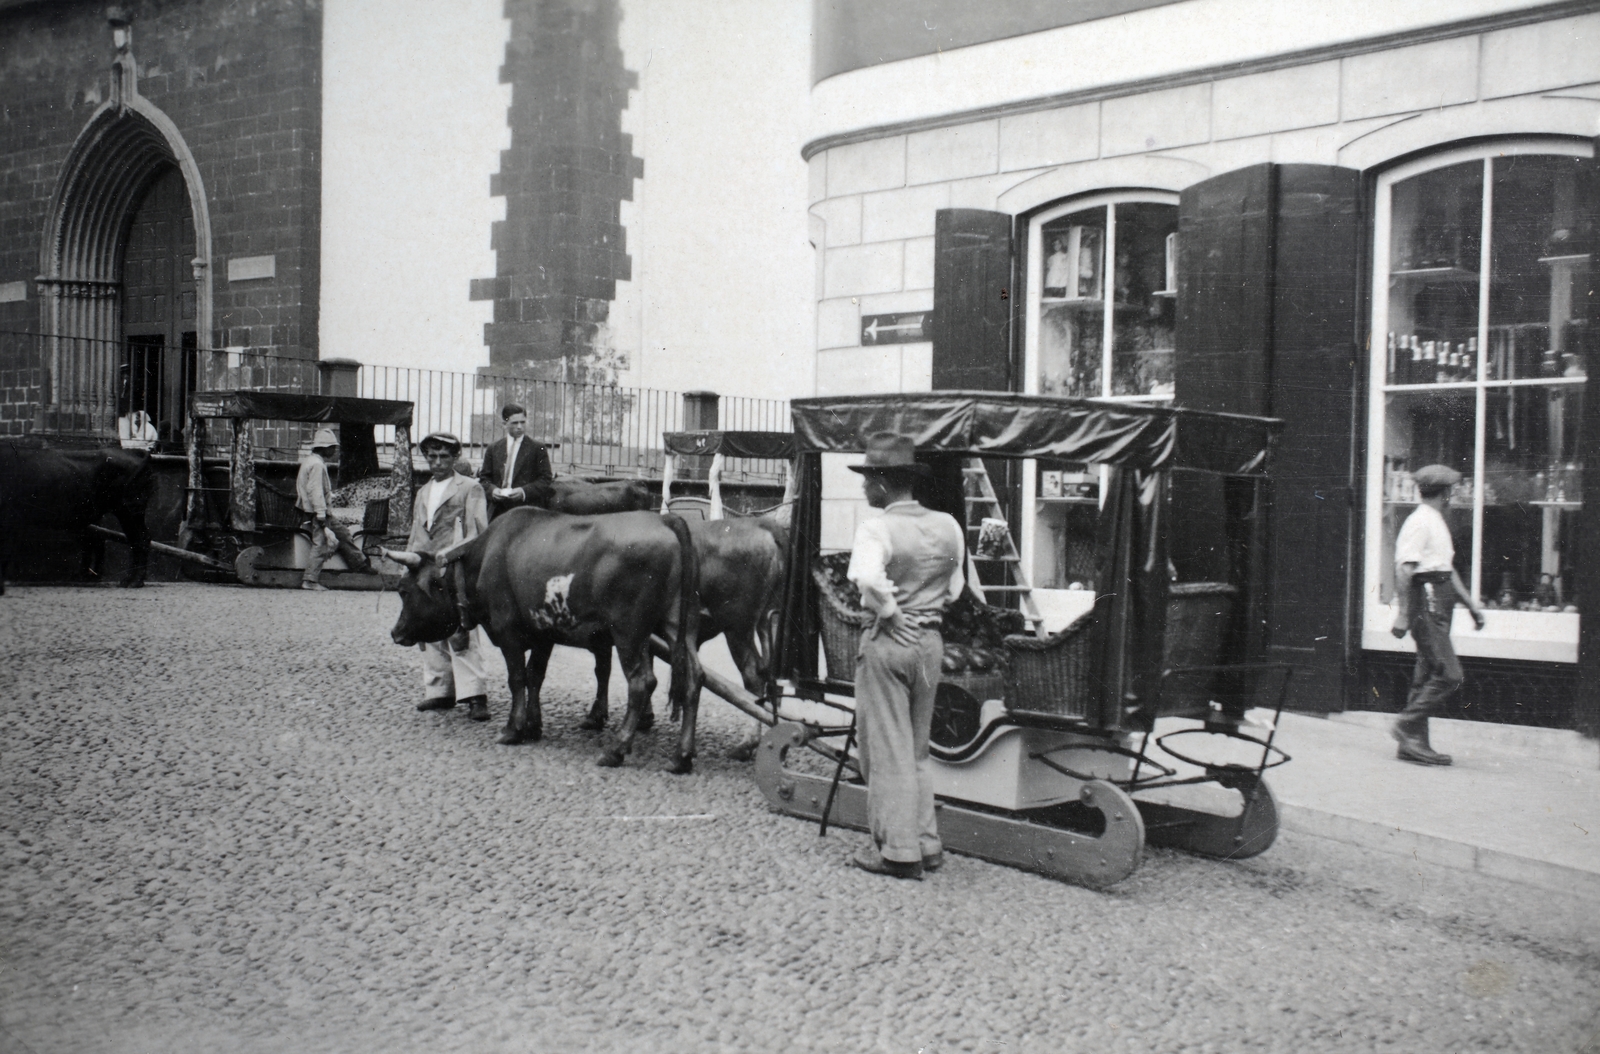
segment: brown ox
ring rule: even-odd
[[[500,742],[512,744],[539,739],[543,733],[539,694],[551,650],[557,644],[593,649],[600,640],[614,644],[629,683],[629,709],[615,747],[602,753],[601,765],[618,766],[629,751],[657,682],[650,647],[651,634],[661,634],[671,645],[672,671],[669,694],[675,714],[682,713],[680,741],[671,771],[691,772],[701,671],[692,643],[699,632],[698,563],[687,526],[679,517],[639,511],[598,516],[571,516],[523,506],[502,514],[478,537],[448,552],[441,561],[426,553],[384,552],[409,569],[398,586],[403,608],[391,636],[400,645],[441,640],[480,624],[505,657],[513,706]]]
[[[529,501],[530,505],[574,515],[594,515],[617,512],[650,510],[656,501],[646,484],[636,481],[615,481],[597,484],[578,480],[548,480],[539,482],[532,486]]]
[[[722,634],[747,690],[758,697],[765,696],[773,645],[774,621],[781,599],[788,531],[771,517],[688,521],[700,569],[701,612],[696,647]],[[600,685],[595,704],[583,727],[597,730],[604,728],[607,717],[605,684]],[[749,760],[761,733],[759,724],[754,732],[729,752],[736,760]]]

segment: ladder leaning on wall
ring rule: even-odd
[[[992,594],[1016,594],[1019,607],[1030,628],[1043,636],[1043,617],[1032,594],[1031,582],[1022,562],[1013,534],[982,458],[968,458],[963,464],[963,488],[965,499],[968,546],[968,580],[988,604]],[[999,565],[1003,571],[1001,583],[989,585],[980,583],[977,567],[982,564]],[[983,537],[984,520],[998,523],[1004,527],[1003,532],[991,532],[990,540]]]

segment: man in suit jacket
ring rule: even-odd
[[[500,411],[507,435],[504,441],[491,444],[485,453],[479,477],[488,497],[489,515],[491,519],[510,508],[520,505],[537,503],[542,497],[542,485],[554,478],[546,448],[525,436],[527,417],[522,406],[509,402]]]
[[[450,433],[431,433],[418,444],[427,461],[432,478],[417,491],[413,504],[413,519],[407,550],[436,553],[458,542],[469,540],[486,529],[488,521],[484,492],[477,481],[454,471],[462,447],[458,438]],[[469,703],[469,718],[480,721],[489,720],[484,679],[484,661],[477,628],[444,641],[423,644],[424,701],[416,708],[423,711],[453,709],[460,700]]]

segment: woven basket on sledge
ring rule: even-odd
[[[864,610],[850,605],[838,596],[837,589],[825,566],[813,566],[812,575],[818,587],[819,620],[824,654],[829,678],[842,681],[853,681],[856,658],[862,631],[872,621],[872,616]]]
[[[1091,698],[1089,678],[1092,665],[1092,612],[1086,612],[1060,631],[1042,639],[1026,634],[1007,635],[1004,642],[1008,658],[1005,673],[1005,696],[1008,709],[1075,719],[1086,719]]]
[[[1217,696],[1220,686],[1214,672],[1184,674],[1181,668],[1211,666],[1223,663],[1225,657],[1222,652],[1226,632],[1233,617],[1238,588],[1225,582],[1172,583],[1168,590],[1163,668],[1168,671],[1179,670],[1163,679],[1160,711],[1164,715],[1205,716],[1212,698]]]
[[[295,506],[297,495],[291,492],[287,493],[259,479],[256,482],[256,518],[257,528],[298,529],[301,517]]]

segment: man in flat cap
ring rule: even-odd
[[[868,787],[869,824],[873,842],[852,857],[851,864],[873,873],[914,880],[943,864],[934,806],[929,741],[934,697],[940,676],[943,647],[941,632],[943,608],[963,591],[964,531],[950,515],[923,507],[911,497],[915,478],[928,470],[916,462],[911,438],[883,431],[866,440],[864,464],[850,468],[862,474],[867,503],[885,514],[861,523],[856,532],[847,577],[859,587],[864,605],[875,617],[862,635],[855,676],[859,757]]]
[[[412,524],[407,550],[434,553],[477,536],[488,526],[485,494],[478,481],[455,470],[462,443],[453,433],[435,432],[420,440],[419,449],[427,461],[431,479],[415,493]],[[460,700],[468,703],[470,719],[486,722],[489,718],[485,688],[484,661],[478,639],[479,629],[459,632],[448,640],[423,644],[424,699],[416,709],[423,711],[454,709]]]
[[[1451,756],[1433,750],[1429,741],[1429,717],[1442,712],[1445,700],[1463,684],[1463,672],[1449,637],[1456,599],[1467,605],[1478,631],[1486,625],[1483,612],[1466,588],[1454,566],[1454,545],[1444,514],[1452,487],[1463,478],[1459,472],[1437,463],[1419,469],[1414,476],[1421,502],[1401,526],[1395,545],[1397,613],[1391,633],[1402,639],[1409,630],[1416,644],[1417,658],[1407,704],[1391,728],[1398,745],[1397,755],[1401,760],[1430,765],[1450,765]]]
[[[296,484],[296,503],[297,517],[311,538],[312,550],[303,578],[301,589],[325,592],[326,588],[320,582],[320,574],[328,557],[338,552],[352,571],[371,574],[374,569],[355,541],[348,528],[331,516],[332,488],[326,461],[337,456],[339,446],[338,439],[331,429],[323,428],[314,433],[310,452],[299,466]]]

